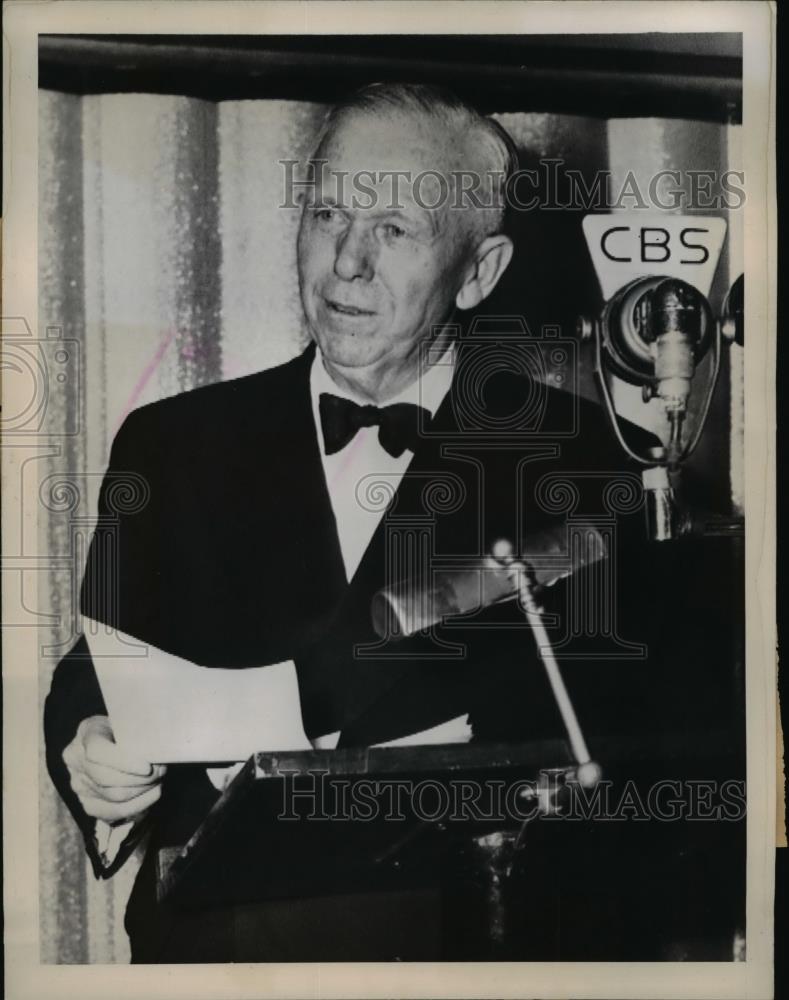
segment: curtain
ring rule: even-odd
[[[132,94],[77,96],[45,91],[40,92],[39,215],[39,328],[58,350],[68,352],[68,387],[51,383],[45,426],[56,445],[37,462],[43,503],[39,543],[49,560],[47,602],[53,620],[43,629],[39,670],[42,706],[58,658],[69,649],[79,631],[76,600],[100,482],[114,434],[128,411],[152,400],[280,363],[300,352],[305,345],[295,272],[296,211],[279,211],[281,179],[279,158],[306,156],[324,110],[320,105],[274,102],[207,102],[174,96]],[[77,832],[46,776],[42,755],[40,809],[41,961],[74,963],[127,961],[128,946],[122,925],[123,911],[138,863],[134,859],[109,882],[94,880]]]
[[[217,380],[237,377],[284,361],[298,354],[306,343],[298,297],[295,264],[296,209],[278,209],[283,196],[283,160],[307,156],[325,109],[321,104],[262,100],[216,102],[149,94],[72,95],[41,90],[39,132],[39,335],[60,358],[67,377],[50,382],[46,414],[47,447],[38,452],[29,472],[40,480],[39,550],[46,554],[46,607],[41,609],[40,697],[43,704],[55,664],[79,634],[76,599],[99,488],[114,433],[131,408]],[[140,859],[133,859],[111,881],[94,880],[78,834],[45,774],[42,745],[40,785],[40,875],[41,961],[48,963],[108,963],[129,961],[122,912]],[[542,114],[501,115],[522,149],[535,156],[557,156],[572,164],[606,166],[610,151],[623,156],[621,134],[601,120]],[[682,123],[654,140],[642,167],[675,165],[675,146],[699,142],[697,123]],[[724,128],[705,126],[719,157]]]

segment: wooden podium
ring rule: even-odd
[[[573,767],[568,748],[562,741],[521,744],[479,744],[256,754],[249,759],[187,844],[159,854],[159,900],[182,909],[236,907],[253,930],[246,937],[255,942],[255,910],[280,906],[287,907],[302,898],[430,892],[441,897],[441,933],[424,953],[396,957],[441,960],[659,960],[679,956],[696,960],[728,960],[744,922],[745,821],[721,823],[675,822],[599,822],[594,816],[562,823],[563,796],[573,785]],[[617,795],[635,779],[645,795],[658,782],[733,777],[738,767],[727,755],[724,735],[673,734],[670,758],[623,744],[598,747],[606,779]],[[394,921],[412,919],[404,910],[395,910]],[[491,796],[499,789],[498,810]]]
[[[533,744],[466,744],[257,754],[249,759],[186,846],[162,853],[159,872],[159,898],[178,905],[213,904],[312,894],[435,884],[440,875],[441,860],[456,843],[499,829],[504,823],[505,802],[492,801],[498,789],[536,786],[541,770],[569,767],[572,760],[563,741]],[[279,859],[276,864],[266,863],[266,857]]]

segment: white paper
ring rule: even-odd
[[[148,645],[146,655],[128,656],[129,650],[143,648],[124,633],[108,631],[105,626],[89,622],[87,639],[117,744],[151,763],[228,762],[244,761],[255,752],[291,751],[336,745],[339,733],[310,742],[304,733],[294,661],[240,670],[203,667]],[[392,747],[465,743],[472,737],[467,714],[437,725],[375,746]]]
[[[468,715],[466,714],[425,730],[390,741],[374,745],[381,747],[394,747],[465,743],[470,740],[472,733],[471,727],[468,722]]]
[[[86,635],[116,742],[151,763],[232,762],[244,760],[255,752],[311,749],[310,743],[304,734],[295,666],[292,661],[238,670],[203,667],[149,646],[145,656],[118,655],[135,642],[121,633],[109,633],[104,626],[96,626],[96,634]]]

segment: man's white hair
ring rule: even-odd
[[[404,113],[439,123],[468,142],[471,135],[475,137],[474,150],[477,170],[484,180],[483,190],[476,193],[488,207],[475,206],[484,237],[502,231],[506,223],[506,194],[508,182],[518,169],[518,154],[515,144],[505,129],[493,119],[485,116],[447,89],[419,83],[373,83],[360,88],[329,111],[319,134],[315,158],[342,121],[357,113]]]

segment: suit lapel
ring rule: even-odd
[[[324,472],[320,444],[313,414],[310,386],[310,373],[316,348],[311,344],[300,358],[293,393],[293,405],[287,409],[293,416],[290,432],[291,448],[283,453],[285,475],[291,476],[292,488],[281,491],[289,506],[293,502],[301,515],[299,522],[308,539],[308,548],[313,554],[313,569],[325,582],[331,582],[335,589],[342,590],[345,579],[344,567],[336,524]]]
[[[262,535],[270,549],[260,557],[278,566],[279,580],[272,585],[279,592],[272,594],[276,607],[289,606],[294,650],[323,636],[334,618],[347,589],[347,585],[334,516],[326,485],[312,409],[309,380],[314,348],[310,347],[294,364],[287,377],[278,383],[276,397],[268,399],[266,424],[261,433],[260,454],[273,456],[275,464],[258,463],[258,495],[267,502],[260,514],[269,520]]]

